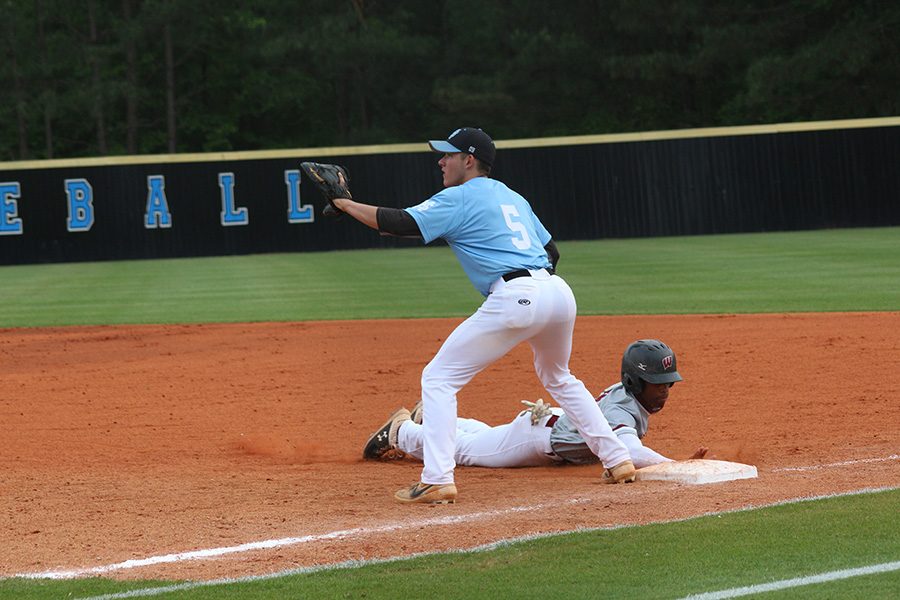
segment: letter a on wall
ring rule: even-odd
[[[165,178],[161,175],[151,175],[147,177],[148,193],[147,204],[145,214],[144,225],[146,229],[167,228],[171,228],[172,224],[171,215],[165,194]]]

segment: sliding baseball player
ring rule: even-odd
[[[547,465],[557,463],[590,464],[599,462],[562,409],[538,402],[524,402],[529,408],[523,411],[510,423],[493,427],[474,419],[458,418],[455,452],[455,461],[461,465],[488,467],[522,467]],[[605,389],[596,400],[612,429],[628,449],[635,467],[640,468],[672,460],[643,445],[641,440],[647,432],[649,417],[663,408],[674,383],[683,380],[677,370],[675,353],[660,340],[638,340],[628,346],[622,358],[621,381]],[[423,449],[422,419],[427,419],[420,404],[411,412],[403,408],[395,412],[382,427],[369,438],[363,452],[365,458],[378,459],[386,457],[391,449],[421,460]],[[706,456],[707,448],[699,447],[690,458],[697,459]]]

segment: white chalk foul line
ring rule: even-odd
[[[91,567],[15,574],[11,577],[33,579],[66,579],[84,576],[104,575],[116,571],[186,561],[212,559],[232,554],[271,549],[322,541],[393,532],[401,529],[455,524],[494,518],[504,515],[542,510],[547,509],[558,510],[559,503],[516,507],[495,511],[445,516],[409,522],[395,523],[372,527],[363,527],[318,534],[250,542],[232,546],[197,550],[153,556],[139,559],[133,559],[106,565]],[[568,505],[591,501],[588,499],[571,499],[564,503]]]
[[[442,554],[466,554],[487,551],[525,541],[559,536],[571,532],[555,532],[529,535],[497,541],[473,548],[456,549],[448,551],[432,551],[379,559],[353,560],[337,563],[292,569],[266,574],[202,581],[194,581],[170,585],[138,589],[83,598],[79,600],[120,600],[139,597],[146,597],[199,588],[253,582],[309,573],[354,568],[375,564],[406,561],[421,557]],[[831,498],[882,492],[900,489],[896,487],[882,487],[858,490],[849,492],[796,498],[759,506],[751,506],[730,510],[706,513],[682,519],[675,519],[664,522],[684,522],[719,514],[738,513],[765,507],[807,502]],[[591,531],[614,530],[637,526],[631,525],[614,525],[609,527],[581,528],[577,531]],[[587,498],[568,502],[572,504],[587,501]]]
[[[561,533],[550,533],[534,534],[502,540],[471,548],[442,551],[431,551],[377,559],[353,560],[316,566],[296,568],[267,574],[203,581],[193,581],[163,586],[137,589],[81,598],[76,600],[121,600],[129,598],[153,596],[198,588],[245,583],[275,579],[291,576],[336,570],[357,568],[372,565],[406,561],[429,556],[455,554],[468,554],[488,551],[523,542],[556,536]],[[614,530],[619,527],[609,527]]]
[[[815,465],[795,467],[784,467],[771,469],[774,472],[797,472],[818,470],[822,469],[843,467],[858,464],[884,462],[900,460],[900,455],[895,454],[886,457],[865,459],[850,460],[826,464]]]
[[[839,570],[821,574],[732,589],[687,596],[679,600],[719,600],[828,582],[860,576],[890,572],[900,569],[900,562],[892,562],[851,569]],[[376,564],[416,558],[434,554],[434,552],[407,556],[402,559],[395,558],[367,561],[350,561],[320,568],[305,568],[281,572],[276,574],[199,582],[191,582],[151,588],[145,588],[85,598],[80,600],[124,600],[129,598],[146,597],[204,587],[264,580],[319,571],[356,567],[368,564]],[[530,536],[530,537],[492,544],[469,550],[473,552],[490,550],[505,544],[548,536]]]
[[[731,589],[688,596],[680,600],[720,600],[804,586],[841,580],[854,577],[888,572],[900,570],[900,561],[828,572],[814,575]]]

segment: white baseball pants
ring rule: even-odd
[[[498,279],[480,308],[452,332],[422,374],[423,424],[424,437],[422,483],[443,484],[454,482],[457,406],[457,392],[478,373],[522,342],[527,341],[533,349],[535,370],[542,384],[558,405],[563,408],[590,448],[606,466],[614,466],[630,458],[628,450],[614,434],[592,396],[583,383],[571,374],[568,368],[576,313],[575,298],[568,284],[560,277],[541,269],[531,271],[531,277],[519,277],[508,282]]]
[[[562,461],[554,457],[550,445],[550,428],[545,425],[549,417],[544,417],[537,425],[532,425],[530,412],[524,410],[512,422],[494,427],[474,419],[458,418],[456,424],[457,434],[454,461],[460,465],[502,468],[544,466]],[[424,427],[407,420],[401,426],[398,437],[398,448],[419,461],[423,458]]]

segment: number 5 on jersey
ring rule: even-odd
[[[515,247],[521,250],[527,249],[531,247],[531,241],[528,232],[523,224],[519,221],[512,218],[518,219],[520,215],[515,205],[502,204],[501,207],[506,224],[511,231],[518,234],[510,238]]]

